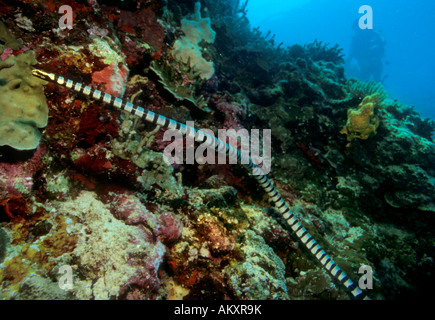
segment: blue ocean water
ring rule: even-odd
[[[324,43],[339,44],[347,58],[349,54],[351,40],[354,33],[353,27],[358,24],[358,19],[364,15],[359,13],[359,8],[364,5],[369,5],[373,10],[373,29],[385,39],[385,55],[383,73],[383,84],[390,97],[415,108],[423,117],[435,118],[435,20],[432,15],[435,10],[435,1],[419,0],[412,1],[402,0],[371,0],[365,1],[343,0],[251,0],[248,3],[248,14],[252,27],[259,27],[264,34],[270,31],[275,35],[276,43],[284,42],[284,46],[296,44],[307,44],[312,42],[316,39]],[[345,71],[348,77],[356,76],[349,67]]]

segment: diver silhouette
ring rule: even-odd
[[[386,42],[380,34],[372,29],[360,29],[357,22],[353,24],[354,35],[351,41],[350,49],[347,62],[349,67],[350,73],[361,80],[366,81],[373,80],[381,83],[386,77],[382,78],[383,68],[383,60],[385,57],[385,46]],[[353,63],[355,59],[356,65]]]

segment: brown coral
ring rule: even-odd
[[[365,140],[377,133],[376,131],[379,125],[379,118],[374,115],[374,109],[379,103],[380,94],[378,93],[372,95],[365,97],[359,106],[358,110],[349,109],[347,113],[348,117],[347,122],[343,129],[339,133],[347,135],[347,140],[351,141],[356,138],[360,139]]]

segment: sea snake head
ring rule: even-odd
[[[33,69],[31,74],[41,79],[48,81],[55,81],[55,76],[54,74],[45,72],[37,69]]]

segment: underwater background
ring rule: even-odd
[[[373,300],[433,300],[435,261],[435,172],[433,58],[431,3],[373,1],[374,30],[354,28],[360,16],[358,1],[328,1],[148,0],[115,2],[102,0],[0,0],[0,298],[6,300],[60,299],[201,300],[348,300],[359,296],[357,289]],[[269,179],[255,177],[241,165],[202,163],[169,163],[168,146],[189,148],[187,138],[164,139],[167,125],[175,123],[131,107],[130,103],[179,122],[194,121],[195,126],[217,136],[218,129],[259,130],[266,141],[266,130],[271,129],[271,163]],[[231,131],[228,143],[241,149],[246,142]],[[218,155],[203,151],[199,158],[215,159]],[[147,114],[153,121],[133,116]],[[252,155],[253,164],[262,160]]]
[[[316,39],[332,44],[339,44],[346,56],[347,62],[354,30],[353,25],[357,24],[357,20],[364,15],[359,13],[359,8],[363,5],[370,5],[373,10],[374,28],[385,40],[385,50],[383,74],[383,84],[392,99],[396,99],[415,108],[423,117],[435,118],[435,92],[432,88],[435,84],[434,68],[435,44],[432,38],[435,22],[431,17],[431,13],[435,8],[435,3],[419,0],[411,2],[404,0],[395,1],[383,0],[375,0],[365,3],[353,0],[347,1],[307,0],[283,1],[278,0],[265,2],[261,0],[250,0],[248,4],[248,17],[253,27],[259,27],[264,34],[270,31],[275,34],[277,43],[282,41],[286,45],[310,43]],[[346,75],[352,77],[358,75],[346,69]]]

